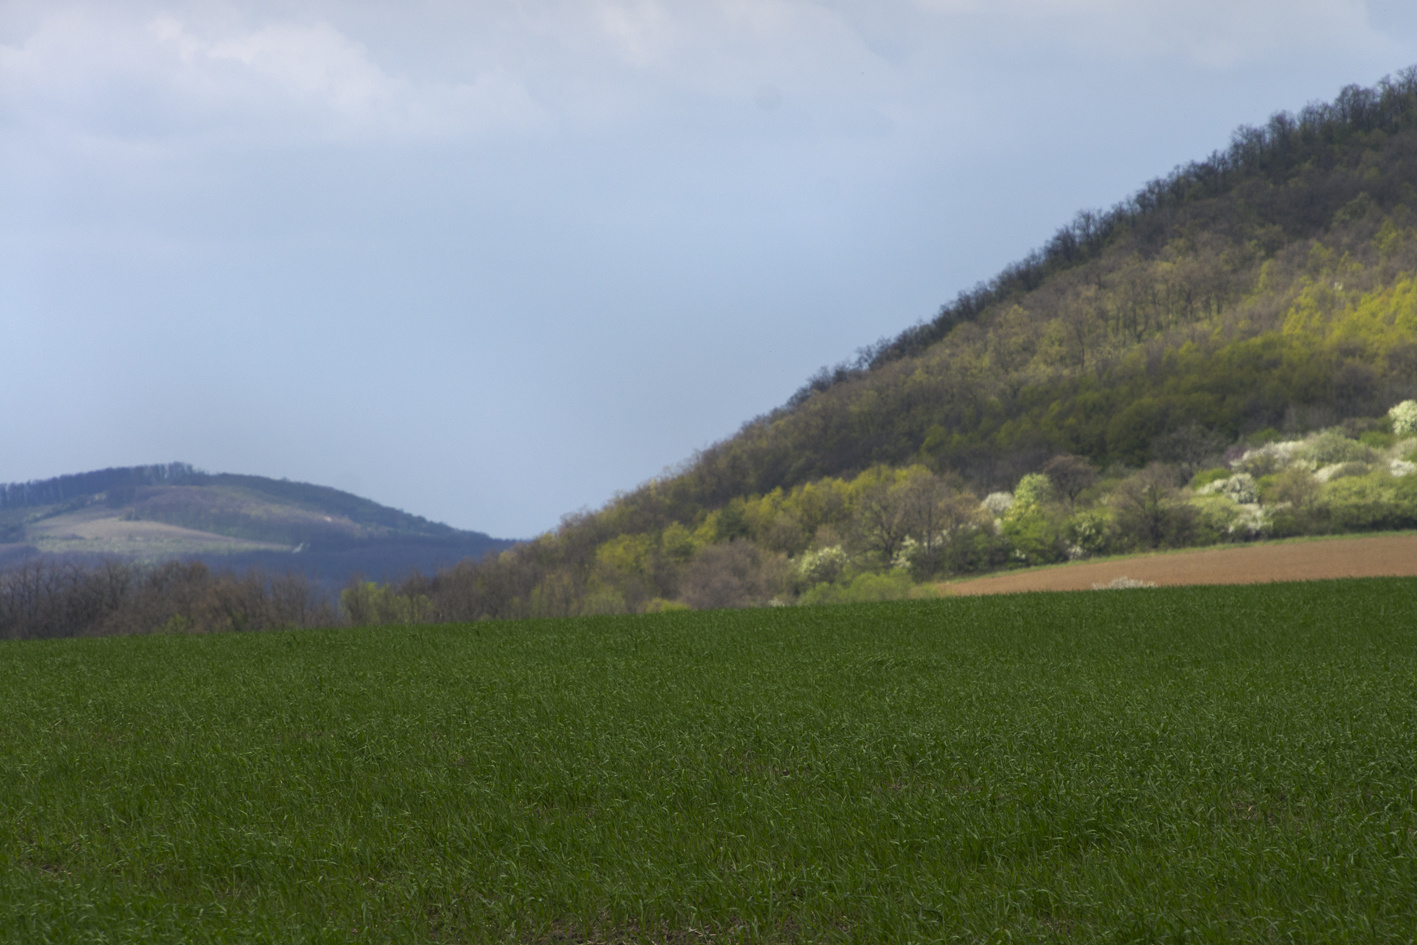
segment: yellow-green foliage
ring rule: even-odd
[[[596,549],[595,556],[597,565],[607,573],[618,576],[644,576],[647,572],[651,555],[654,549],[654,541],[650,536],[641,534],[628,534],[615,537],[602,544]]]
[[[1417,280],[1407,276],[1369,292],[1358,293],[1345,289],[1345,282],[1332,277],[1347,274],[1350,279],[1362,279],[1363,269],[1354,263],[1336,267],[1318,279],[1306,278],[1292,306],[1286,314],[1282,330],[1285,335],[1333,349],[1363,350],[1372,356],[1385,359],[1397,348],[1410,346],[1417,337]]]
[[[749,498],[744,502],[742,517],[749,537],[765,548],[797,556],[812,547],[819,532],[824,528],[845,530],[851,522],[861,495],[870,488],[883,482],[890,486],[911,475],[911,470],[874,467],[849,480],[827,477],[797,486],[787,491],[777,488],[764,495]]]
[[[667,600],[663,598],[655,598],[646,603],[643,612],[648,613],[660,613],[667,612],[686,611],[690,610],[688,605],[678,601]]]
[[[431,609],[431,600],[425,595],[400,593],[393,587],[372,582],[365,582],[343,589],[340,599],[341,609],[352,625],[393,625],[419,623],[425,620]]]
[[[1329,514],[1334,526],[1340,530],[1365,530],[1389,528],[1409,528],[1417,526],[1417,475],[1394,477],[1383,470],[1377,470],[1366,475],[1345,477],[1331,481],[1323,486],[1319,501]]]
[[[675,522],[666,527],[661,536],[661,544],[666,557],[675,562],[682,563],[690,559],[700,546],[693,533],[681,523]]]
[[[876,602],[894,600],[902,600],[910,597],[915,585],[908,574],[898,570],[894,570],[884,573],[861,573],[844,585],[820,584],[804,593],[799,601],[804,605]]]

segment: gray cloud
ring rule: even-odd
[[[1417,54],[1400,4],[1337,0],[1197,0],[1188,4],[1113,0],[911,0],[890,3],[741,0],[702,3],[442,1],[14,3],[0,6],[0,322],[10,359],[0,393],[31,408],[0,419],[0,480],[25,479],[121,463],[184,459],[207,467],[333,482],[356,474],[371,497],[459,525],[523,536],[646,478],[785,399],[813,369],[930,314],[939,303],[1038,244],[1075,210],[1116,200],[1145,179],[1224,144],[1230,129],[1402,67]]]

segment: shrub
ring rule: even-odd
[[[655,613],[679,611],[686,611],[690,609],[687,604],[677,601],[673,601],[662,598],[654,598],[647,602],[644,607],[644,613]]]
[[[984,509],[991,515],[997,518],[1002,516],[1008,511],[1015,501],[1013,493],[1005,491],[989,493],[981,502]]]
[[[1017,503],[1003,521],[1003,535],[1011,547],[1012,556],[1015,560],[1031,565],[1063,561],[1067,556],[1067,544],[1058,524],[1040,511],[1037,506],[1033,506],[1030,514],[1015,516],[1012,512],[1023,504]]]
[[[1348,477],[1330,482],[1322,488],[1319,501],[1320,508],[1327,513],[1335,528],[1355,531],[1417,527],[1417,477],[1393,478],[1381,470],[1364,476]]]
[[[1320,481],[1317,476],[1300,467],[1291,467],[1270,478],[1265,494],[1265,501],[1287,505],[1299,510],[1309,510],[1314,504],[1320,492]]]
[[[865,573],[858,575],[847,585],[822,584],[809,590],[799,599],[805,605],[874,602],[904,599],[911,595],[914,585],[908,574],[898,570],[881,574]]]
[[[1252,504],[1259,501],[1257,485],[1253,477],[1245,473],[1240,473],[1228,477],[1215,479],[1196,490],[1199,495],[1219,494],[1238,504]]]
[[[1212,483],[1227,479],[1232,476],[1231,470],[1226,467],[1218,467],[1196,473],[1190,483],[1190,487],[1194,490],[1201,490]]]
[[[1069,557],[1077,558],[1101,554],[1108,550],[1115,540],[1116,534],[1115,518],[1107,509],[1097,508],[1077,512],[1064,523],[1063,532],[1069,544]]]
[[[37,561],[0,573],[0,640],[162,632],[207,633],[334,625],[339,621],[327,602],[299,573],[273,577],[255,569],[242,575],[212,571],[200,562],[171,562],[151,568],[112,560],[91,565]]]
[[[1158,587],[1156,583],[1139,579],[1135,579],[1125,576],[1121,576],[1107,583],[1093,583],[1093,590],[1141,589]]]
[[[1341,462],[1320,467],[1312,474],[1317,483],[1324,483],[1347,477],[1364,475],[1371,471],[1369,464],[1362,462]]]
[[[1359,462],[1370,462],[1373,457],[1373,449],[1364,444],[1346,437],[1334,430],[1327,430],[1306,441],[1294,451],[1294,457],[1320,467],[1338,463]]]
[[[1398,437],[1394,433],[1378,430],[1370,430],[1361,433],[1357,438],[1359,442],[1375,450],[1388,450],[1398,443]]]
[[[1389,410],[1388,415],[1392,422],[1392,432],[1400,437],[1417,433],[1417,400],[1406,400],[1397,404]]]
[[[1054,498],[1055,492],[1052,482],[1045,474],[1033,473],[1023,476],[1013,494],[1013,503],[1008,511],[1026,514],[1025,510],[1042,506]]]
[[[1263,537],[1271,532],[1271,520],[1269,514],[1257,504],[1236,502],[1224,494],[1215,493],[1196,497],[1190,504],[1196,511],[1196,539],[1201,543],[1213,543],[1217,541],[1244,541]]]
[[[1246,473],[1254,477],[1260,477],[1274,473],[1286,467],[1295,460],[1298,453],[1304,446],[1304,441],[1284,441],[1265,445],[1245,452],[1233,465],[1237,471]]]
[[[836,582],[844,571],[848,563],[848,556],[839,544],[804,553],[798,558],[796,568],[799,581],[805,586]]]

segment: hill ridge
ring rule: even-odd
[[[1084,211],[1040,248],[915,326],[815,375],[792,398],[672,469],[496,559],[401,589],[453,620],[860,599],[905,594],[916,581],[1144,548],[1417,526],[1417,163],[1417,71],[1415,66],[1368,89],[1349,85],[1333,100],[1235,131],[1227,148],[1160,177],[1106,212]]]
[[[328,583],[340,584],[356,573],[392,578],[509,548],[513,542],[431,521],[332,487],[247,474],[209,473],[184,462],[109,468],[0,486],[0,557],[10,563],[41,558],[88,560],[110,557],[155,563],[173,559],[199,559],[225,568],[260,567],[276,571],[299,570]]]
[[[1203,159],[1180,164],[1169,174],[1152,180],[1107,210],[1081,210],[1042,246],[941,306],[935,316],[859,349],[853,357],[819,370],[780,407],[757,419],[770,419],[803,403],[812,394],[928,348],[959,325],[971,321],[1016,293],[1034,290],[1052,273],[1096,259],[1119,229],[1144,223],[1158,213],[1231,190],[1243,175],[1256,173],[1274,180],[1316,157],[1328,157],[1324,149],[1354,136],[1378,131],[1390,134],[1417,124],[1417,64],[1379,81],[1373,89],[1350,83],[1332,102],[1312,102],[1296,113],[1277,111],[1262,128],[1243,124],[1232,133],[1230,145]]]

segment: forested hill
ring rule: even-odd
[[[325,581],[341,583],[353,573],[394,576],[504,549],[512,543],[433,522],[333,488],[260,476],[205,473],[183,462],[159,465],[112,468],[23,483],[0,485],[0,557],[12,561],[44,556],[87,559],[113,557],[155,562],[173,558],[199,558],[230,569],[258,564],[276,571],[299,570]]]
[[[1266,428],[1313,428],[1376,412],[1412,393],[1417,365],[1417,334],[1409,297],[1417,269],[1417,69],[1370,89],[1349,87],[1334,102],[1275,116],[1262,128],[1240,128],[1228,149],[1154,182],[1107,213],[1082,213],[1040,251],[942,309],[938,316],[867,352],[861,363],[821,372],[784,408],[750,423],[736,436],[703,452],[676,485],[690,502],[708,504],[887,463],[922,461],[937,469],[957,471],[982,488],[1005,487],[1054,452],[1081,454],[1103,465],[1172,458],[1176,434],[1197,427],[1230,440]]]
[[[650,608],[677,601],[697,606],[793,599],[815,585],[908,566],[915,578],[1140,547],[1417,523],[1417,504],[1407,510],[1410,458],[1388,410],[1417,393],[1417,68],[1369,88],[1345,88],[1335,100],[1236,131],[1228,147],[1153,182],[1109,211],[1081,213],[1043,248],[941,309],[938,315],[864,351],[857,361],[819,372],[789,403],[693,457],[677,474],[649,483],[480,568],[441,575],[443,590],[460,586],[457,617]],[[1038,514],[1031,537],[1007,537],[1026,509]],[[1241,458],[1279,440],[1274,468]],[[1229,475],[1255,478],[1226,485],[1224,509],[1209,489]],[[822,554],[837,563],[820,574],[814,569]],[[926,551],[902,558],[908,540]]]

